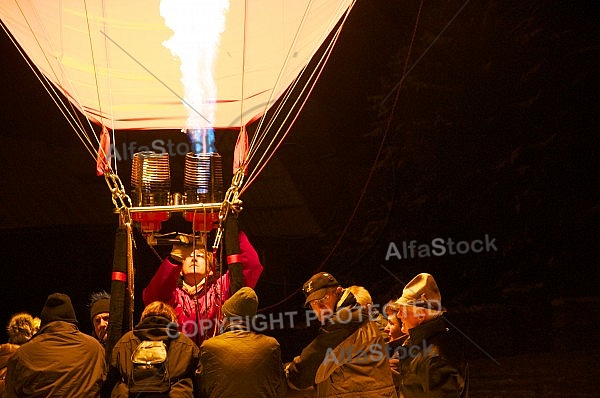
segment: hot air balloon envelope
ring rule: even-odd
[[[285,91],[311,59],[353,2],[349,0],[268,0],[187,1],[147,0],[128,1],[116,0],[92,1],[70,0],[55,1],[39,0],[25,1],[5,0],[0,3],[0,17],[18,43],[40,71],[81,111],[92,121],[117,129],[178,129],[190,127],[190,117],[194,115],[207,126],[221,128],[245,125],[264,114],[270,105]],[[190,101],[190,93],[184,82],[185,63],[172,48],[177,37],[189,46],[183,53],[193,56],[191,74],[200,74],[192,87],[201,88],[200,97]],[[208,71],[213,76],[201,76]],[[220,8],[215,10],[213,6],[218,3]]]

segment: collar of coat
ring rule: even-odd
[[[199,294],[203,293],[205,289],[214,283],[219,277],[211,272],[208,276],[202,279],[198,284],[194,285],[189,285],[182,279],[180,279],[180,283],[179,287],[185,292],[192,297]]]
[[[163,341],[174,338],[177,338],[179,334],[176,323],[165,317],[161,316],[147,316],[136,325],[132,333],[141,340],[163,340]]]
[[[61,321],[53,321],[41,327],[39,331],[31,338],[33,338],[39,335],[50,333],[61,333],[78,332],[79,330],[77,325],[73,323],[69,322]]]
[[[414,328],[409,330],[409,338],[404,345],[420,345],[423,341],[433,337],[441,333],[449,331],[446,322],[442,316],[440,316],[424,323]]]
[[[223,332],[236,331],[251,331],[251,330],[248,324],[250,320],[250,319],[246,320],[242,318],[224,318]]]

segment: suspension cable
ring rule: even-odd
[[[9,31],[4,22],[0,21],[3,29],[28,66],[57,107],[65,119],[69,124],[92,158],[95,159],[97,155],[97,151],[84,127],[84,123],[80,118],[72,103],[69,101],[65,102],[47,76],[35,68],[20,46]],[[32,28],[30,21],[26,16],[17,0],[15,2],[28,29],[32,34],[34,39],[45,59],[50,71],[54,76],[58,82],[58,75],[48,57]],[[91,131],[93,131],[90,120],[86,118],[87,123]],[[94,136],[99,143],[98,138]]]
[[[248,177],[247,182],[240,191],[240,196],[249,187],[263,170],[290,131],[292,127],[306,103],[310,94],[314,88],[333,50],[335,44],[355,2],[355,0],[347,9],[334,35],[328,43],[324,52],[315,66],[310,72],[308,78],[294,102],[287,112],[273,136],[257,162],[254,170]],[[257,130],[248,154],[248,163],[258,154],[258,148],[266,138],[269,132],[284,108],[288,105],[289,100],[293,94],[295,89],[309,69],[307,63],[284,96],[267,124],[266,132],[263,133]],[[291,116],[291,120],[283,133],[284,126]],[[289,54],[292,54],[292,47]],[[274,150],[270,150],[274,145]]]
[[[356,215],[361,204],[374,173],[390,128],[393,115],[399,99],[400,87],[398,87],[393,105],[387,120],[386,126],[375,157],[368,176],[351,215],[347,221],[342,232],[339,235],[329,253],[314,271],[315,273],[321,270],[333,255],[341,243],[350,226]],[[421,0],[414,26],[408,51],[402,74],[403,81],[408,69],[408,65],[420,20],[423,7],[423,0]],[[302,290],[298,288],[282,299],[275,303],[266,307],[259,309],[259,311],[266,311],[277,307],[290,299]]]

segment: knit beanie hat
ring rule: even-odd
[[[90,318],[93,324],[94,318],[95,316],[102,313],[110,313],[110,298],[100,298],[91,304],[90,309]]]
[[[77,324],[76,315],[69,296],[61,293],[55,293],[50,295],[49,295],[41,312],[40,318],[42,327],[53,321],[62,321]]]
[[[224,317],[228,318],[239,317],[245,318],[246,317],[252,318],[256,315],[258,307],[258,298],[254,290],[249,287],[242,287],[224,303],[222,308]]]

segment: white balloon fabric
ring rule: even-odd
[[[212,73],[214,92],[205,93],[199,102],[190,103],[182,79],[182,61],[166,44],[174,35],[172,22],[167,23],[161,12],[161,0],[110,0],[96,1],[74,0],[2,0],[0,4],[0,18],[37,68],[82,112],[93,122],[118,130],[196,128],[189,125],[190,115],[196,113],[212,128],[224,128],[242,126],[260,118],[289,86],[308,63],[354,1],[347,0],[225,0],[221,10],[223,18],[207,18],[202,10],[190,11],[186,5],[217,1],[187,1],[169,0],[173,7],[169,18],[180,16],[182,26],[196,23],[206,25],[207,33],[194,29],[190,35],[200,35],[209,40],[218,38],[213,55],[199,54],[200,61],[214,58],[208,68]],[[201,51],[190,41],[189,53]],[[203,102],[212,111],[204,113]]]

